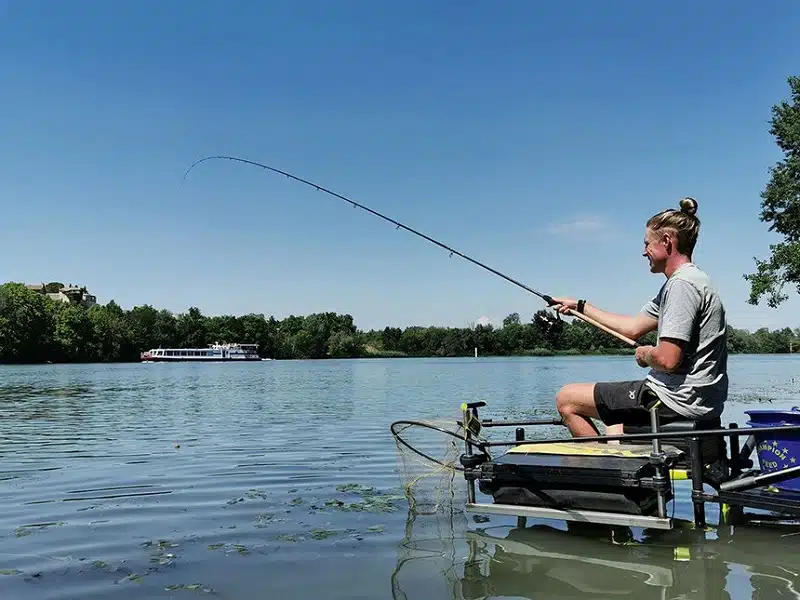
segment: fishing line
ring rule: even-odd
[[[336,197],[350,204],[354,207],[358,207],[395,225],[398,229],[402,228],[450,252],[451,256],[455,254],[476,265],[512,283],[541,298],[550,305],[555,304],[552,297],[542,293],[470,257],[447,245],[438,241],[423,233],[401,223],[366,206],[317,184],[270,166],[246,159],[228,156],[210,156],[196,161],[186,172],[184,179],[195,166],[205,161],[215,159],[225,159],[245,163],[278,173]]]
[[[184,175],[184,181],[192,169],[203,162],[211,160],[227,160],[255,166],[287,177],[335,197],[355,207],[360,208],[396,226],[397,229],[403,229],[426,240],[448,251],[451,257],[456,255],[468,261],[541,298],[550,306],[557,304],[551,296],[538,291],[511,277],[453,248],[433,238],[394,219],[320,185],[274,167],[244,158],[222,155],[216,155],[202,158],[194,162],[187,170]],[[637,346],[636,342],[601,324],[573,310],[569,310],[567,314],[578,318],[614,336],[632,346]],[[539,319],[539,324],[546,327],[552,327],[553,323],[547,323]]]

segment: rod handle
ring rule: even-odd
[[[600,329],[633,347],[638,346],[637,342],[623,335],[585,315],[569,308],[568,314],[578,318]]]

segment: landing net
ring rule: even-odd
[[[441,511],[452,511],[454,506],[463,506],[466,495],[463,483],[463,468],[459,462],[459,456],[465,452],[464,428],[454,418],[449,420],[442,419],[434,420],[399,421],[392,424],[391,430],[395,438],[398,458],[398,467],[402,484],[412,512],[418,514],[434,514]]]

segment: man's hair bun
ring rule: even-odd
[[[679,204],[681,212],[693,216],[696,214],[698,208],[698,204],[696,200],[690,197],[686,197],[681,200]]]

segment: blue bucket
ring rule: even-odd
[[[774,435],[767,432],[754,434],[756,441],[756,448],[761,471],[765,473],[800,465],[800,431],[793,432],[778,432]],[[800,425],[800,407],[794,407],[789,410],[756,410],[744,411],[751,418],[746,424],[756,427],[770,427],[794,425]],[[800,476],[796,478],[773,484],[777,489],[800,492]]]

